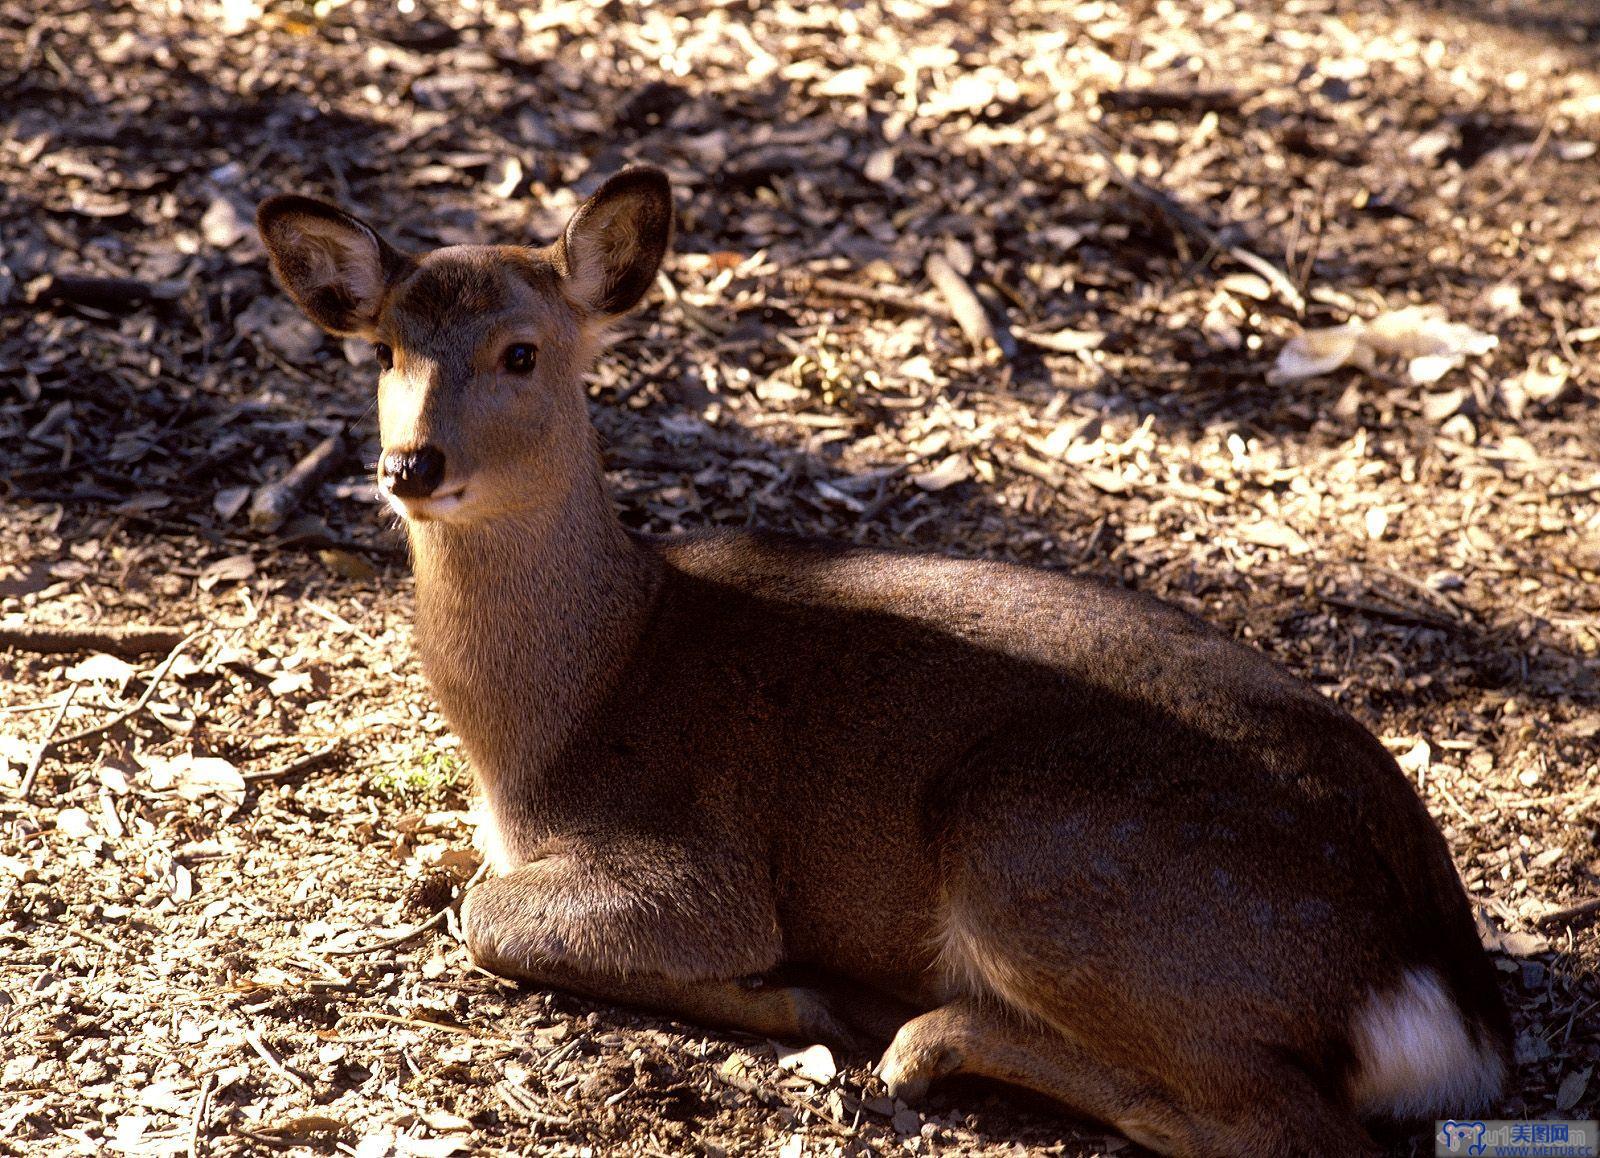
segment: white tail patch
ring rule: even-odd
[[[1405,1118],[1470,1113],[1498,1096],[1504,1076],[1504,1063],[1494,1050],[1475,1044],[1461,1013],[1432,969],[1409,969],[1396,990],[1373,994],[1353,1020],[1349,1038],[1358,1062],[1350,1083],[1350,1095],[1358,1113]]]

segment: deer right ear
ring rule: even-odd
[[[276,195],[262,202],[256,213],[257,226],[278,280],[312,321],[339,336],[367,336],[376,322],[385,289],[404,271],[408,260],[361,220],[327,203],[296,195]]]
[[[646,166],[633,166],[612,176],[574,213],[556,247],[557,261],[566,278],[568,295],[583,308],[603,319],[617,318],[633,307],[648,290],[672,238],[673,212],[669,181],[661,170]]]

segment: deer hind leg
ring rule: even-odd
[[[1052,1028],[990,999],[962,998],[919,1016],[902,1027],[876,1070],[894,1097],[917,1101],[933,1080],[958,1074],[989,1078],[1037,1091],[1090,1118],[1110,1124],[1136,1142],[1158,1154],[1190,1158],[1370,1158],[1380,1153],[1363,1128],[1349,1113],[1323,1099],[1304,1078],[1285,1066],[1270,1073],[1242,1073],[1219,1056],[1215,1071],[1195,1075],[1195,1088],[1206,1091],[1202,1100],[1145,1075],[1109,1062]]]

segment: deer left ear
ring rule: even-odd
[[[624,314],[641,299],[650,286],[672,239],[673,213],[669,180],[659,168],[630,167],[609,178],[573,215],[556,247],[557,266],[563,271],[567,295],[582,308],[607,320]]]
[[[358,218],[324,202],[296,195],[277,195],[262,202],[257,212],[257,225],[279,281],[312,321],[336,335],[370,336],[387,287],[405,270],[407,259]]]

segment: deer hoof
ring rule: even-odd
[[[890,1096],[909,1103],[922,1100],[932,1082],[959,1070],[962,1065],[961,1055],[952,1043],[944,1038],[926,1033],[914,1020],[901,1029],[873,1071],[884,1084]]]

